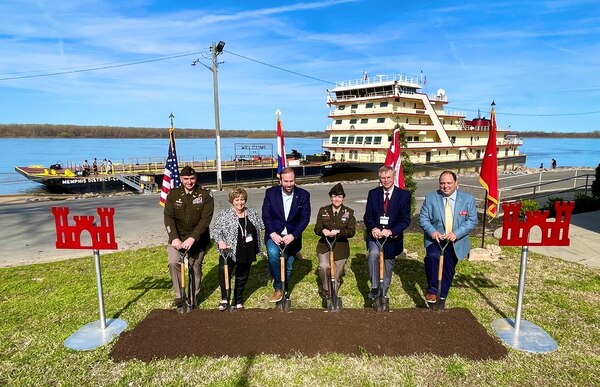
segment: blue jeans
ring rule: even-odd
[[[270,274],[274,281],[273,286],[275,290],[282,290],[282,286],[280,264],[280,251],[278,246],[270,239],[269,239],[266,244],[268,259],[269,268]],[[291,276],[292,269],[295,256],[284,253],[286,258],[286,288],[289,288],[289,283]]]

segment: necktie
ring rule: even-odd
[[[445,234],[449,234],[452,230],[453,224],[453,219],[452,210],[450,204],[450,198],[446,198],[445,211]]]
[[[385,193],[385,197],[383,205],[384,213],[384,214],[388,212],[387,211],[389,204],[389,192],[386,191]]]

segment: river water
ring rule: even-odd
[[[0,195],[34,192],[41,192],[41,185],[29,181],[13,170],[17,166],[41,165],[47,167],[58,162],[65,166],[81,165],[86,158],[90,165],[95,157],[99,163],[105,158],[117,163],[132,163],[162,162],[168,153],[168,139],[47,139],[1,138],[0,146]],[[557,160],[558,167],[570,166],[595,167],[600,163],[600,139],[526,138],[520,152],[527,154],[526,166],[536,168],[542,163],[549,168],[553,158]],[[222,160],[232,160],[236,157],[247,158],[254,155],[270,157],[276,154],[276,139],[222,138],[221,143]],[[196,160],[200,161],[215,159],[215,139],[177,139],[176,143],[178,158],[187,161]],[[293,148],[305,155],[322,153],[322,139],[308,138],[286,138],[286,152],[291,153]]]

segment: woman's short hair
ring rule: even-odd
[[[240,187],[232,189],[229,193],[229,202],[232,203],[235,198],[240,197],[247,201],[247,192],[242,188],[238,188]]]

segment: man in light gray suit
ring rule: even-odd
[[[435,304],[439,296],[442,309],[454,277],[456,264],[470,253],[470,245],[469,234],[477,224],[477,212],[473,196],[457,189],[458,185],[456,174],[450,171],[443,171],[439,178],[439,190],[427,194],[420,211],[419,223],[424,232],[424,243],[426,250],[426,255],[424,261],[424,267],[428,285],[426,299],[429,304]],[[444,252],[444,262],[441,289],[438,289],[438,269],[441,247],[444,243],[449,243]]]

